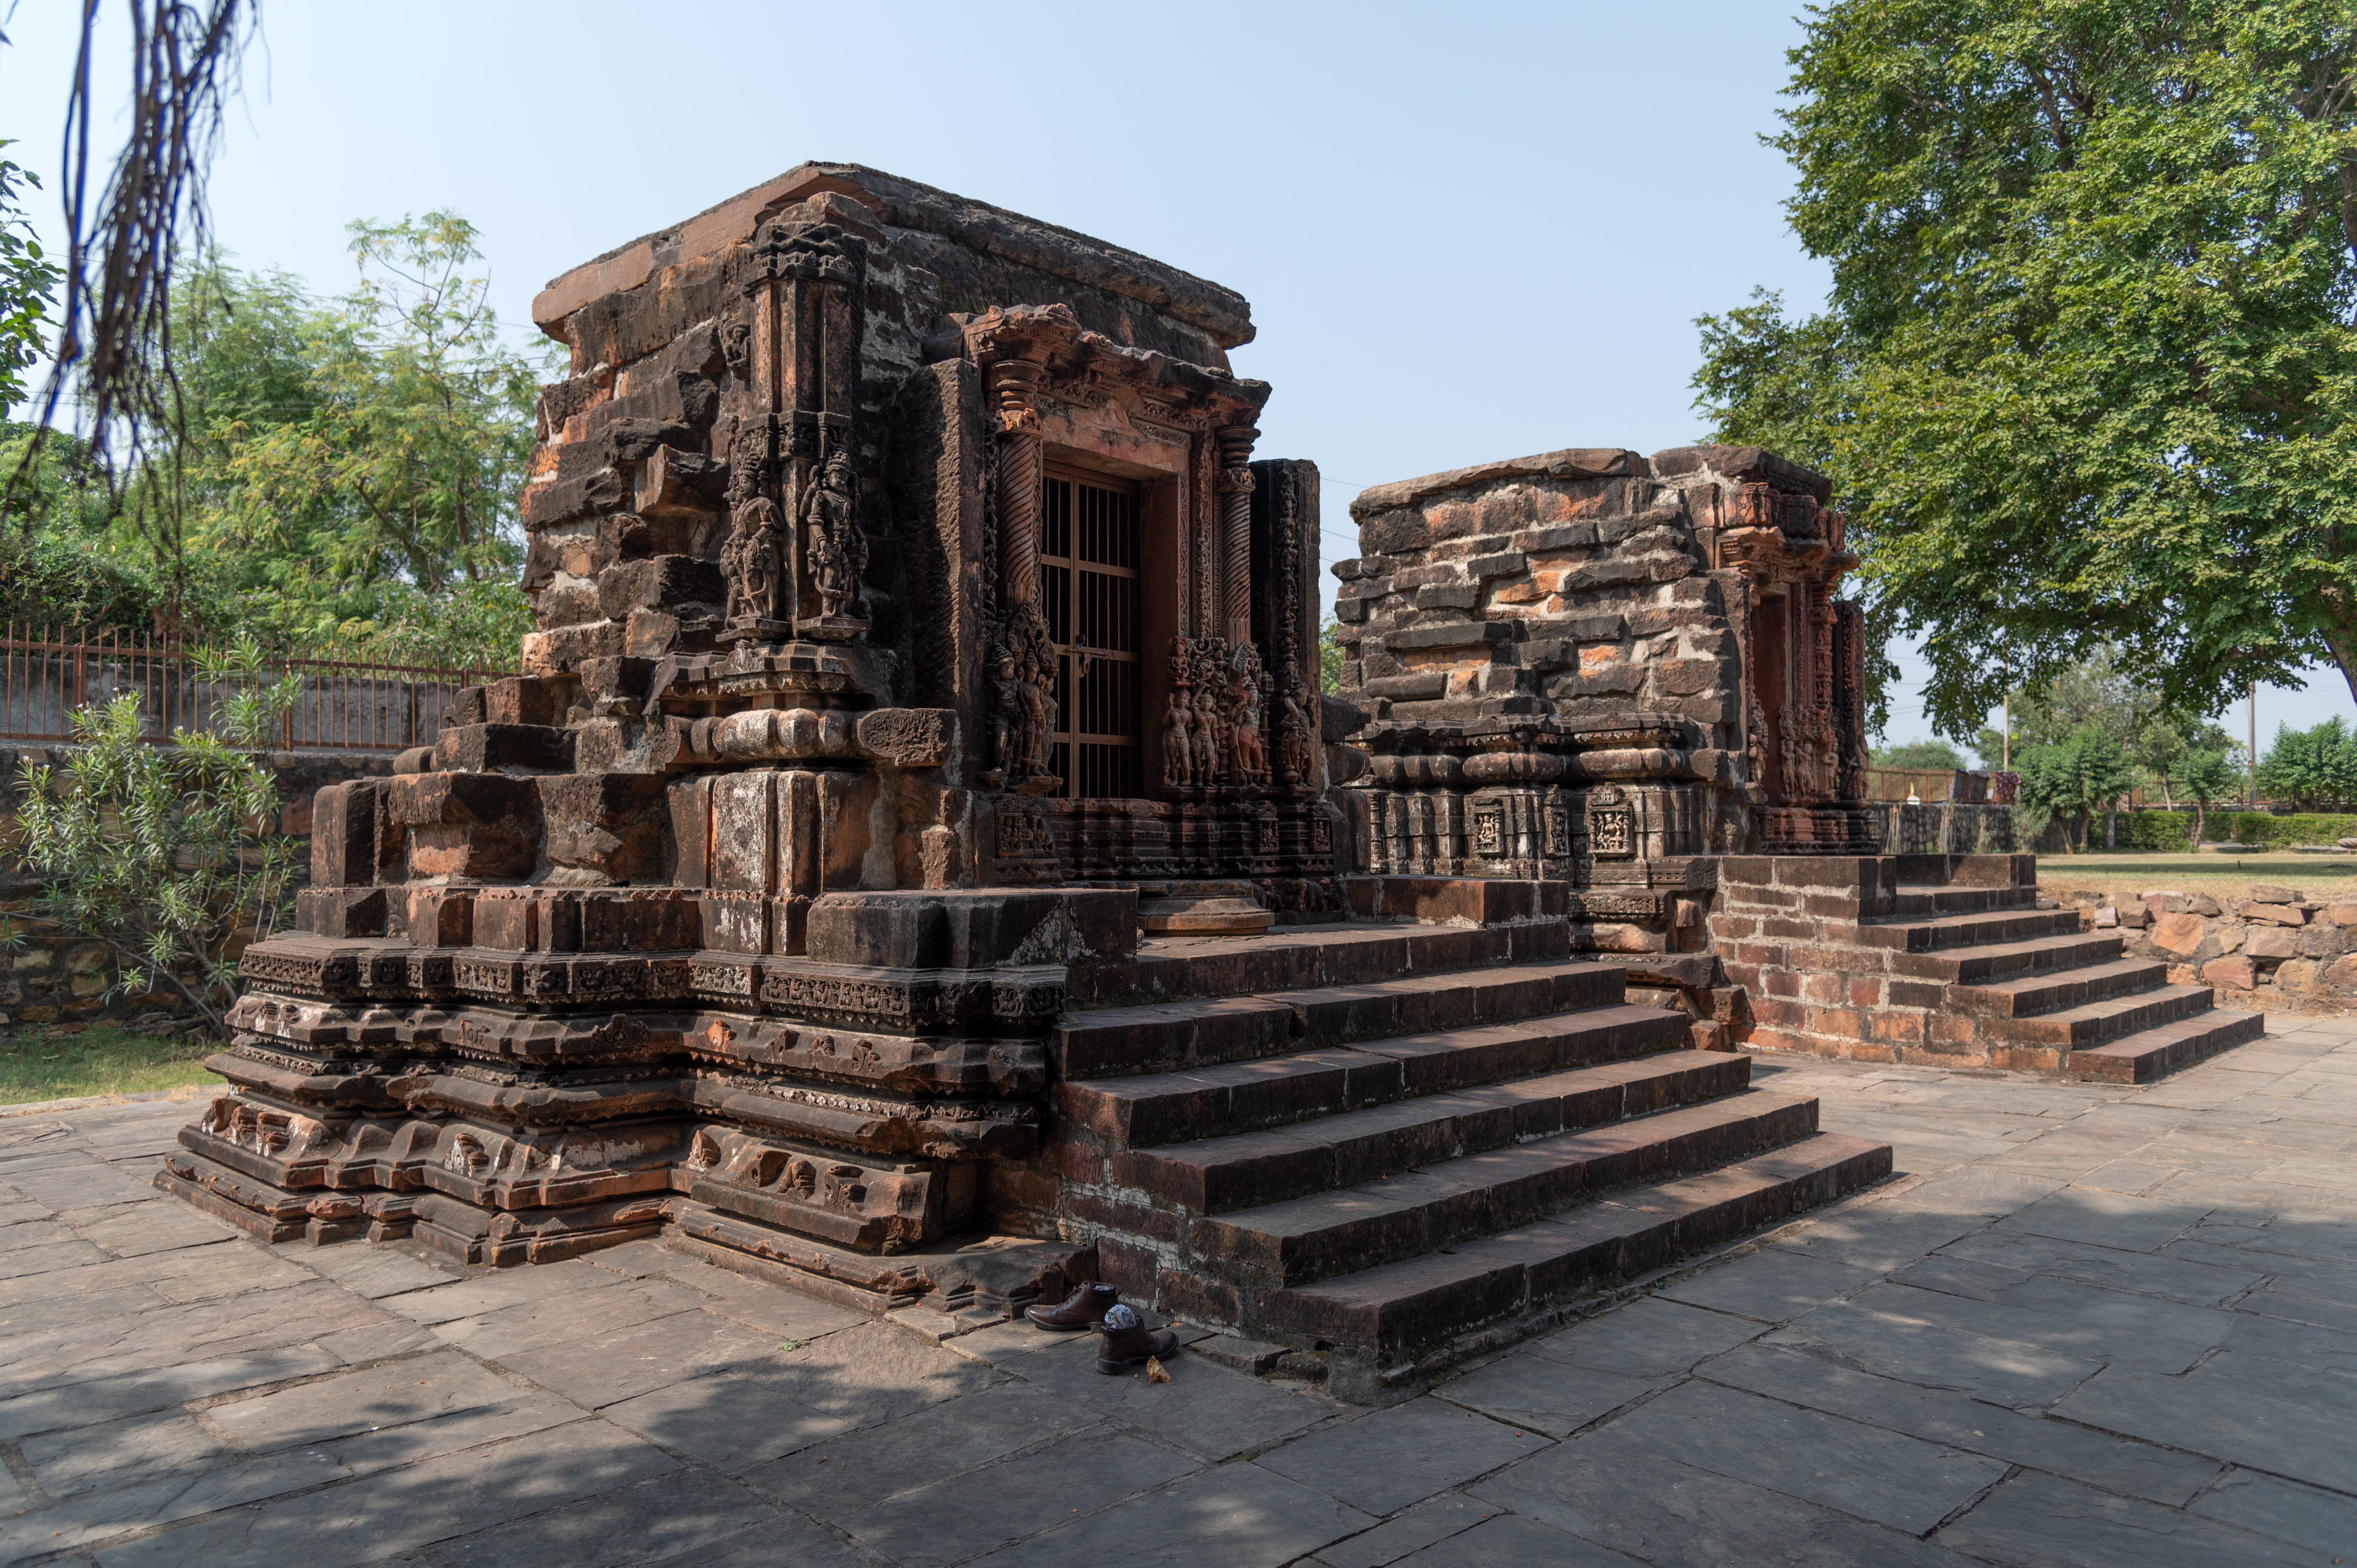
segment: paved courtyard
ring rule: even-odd
[[[1890,1140],[1901,1176],[1887,1186],[1667,1277],[1625,1305],[1510,1351],[1415,1400],[1371,1412],[1182,1352],[1167,1384],[1099,1376],[1086,1338],[995,1326],[945,1344],[647,1244],[537,1270],[457,1271],[405,1246],[265,1249],[151,1190],[145,1179],[191,1102],[145,1102],[0,1119],[0,1559],[304,1568],[392,1560],[444,1565],[760,1564],[1323,1564],[1332,1568],[1668,1564],[2332,1564],[2357,1547],[2357,1021],[2276,1018],[2266,1038],[2147,1089],[1760,1059],[1756,1080],[1822,1096],[1828,1128]]]

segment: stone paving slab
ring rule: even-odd
[[[946,1338],[921,1308],[879,1321],[646,1241],[541,1269],[463,1269],[410,1244],[264,1247],[145,1185],[188,1101],[52,1108],[0,1119],[0,1562],[311,1568],[398,1561],[437,1568],[581,1568],[656,1562],[833,1568],[1175,1564],[1330,1568],[1804,1564],[2328,1564],[2357,1545],[2357,1021],[2275,1018],[2266,1037],[2146,1089],[1760,1057],[1763,1090],[1820,1097],[1826,1130],[1892,1141],[1901,1153],[1893,1181],[1658,1279],[1634,1300],[1501,1353],[1381,1410],[1345,1406],[1297,1380],[1180,1351],[1167,1384],[1097,1372],[1091,1339],[1004,1324]]]

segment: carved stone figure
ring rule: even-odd
[[[860,575],[867,562],[867,545],[857,521],[859,482],[846,454],[839,449],[826,460],[819,479],[807,492],[802,508],[809,566],[823,618],[856,615]]]
[[[1018,780],[1027,776],[1024,732],[1025,707],[1013,656],[1001,650],[993,666],[992,695],[993,765],[1003,779]]]
[[[1051,737],[1055,720],[1055,705],[1034,666],[1024,670],[1017,685],[1023,715],[1023,746],[1025,776],[1035,779],[1051,775]]]
[[[1239,679],[1234,687],[1232,752],[1235,770],[1240,782],[1255,784],[1266,782],[1268,774],[1266,753],[1262,733],[1263,703],[1258,683]]]
[[[788,539],[778,507],[765,496],[757,493],[734,508],[731,532],[723,552],[723,571],[727,588],[727,618],[733,625],[775,618]]]
[[[1170,788],[1184,788],[1194,782],[1191,749],[1191,715],[1185,693],[1175,689],[1168,696],[1163,723],[1162,738],[1165,786]]]
[[[1219,782],[1221,774],[1218,722],[1207,703],[1193,710],[1193,751],[1194,782],[1201,786]]]
[[[1280,710],[1280,745],[1284,783],[1289,787],[1313,778],[1314,768],[1309,720],[1295,697],[1289,681],[1279,693]]]

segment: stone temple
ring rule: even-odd
[[[1311,462],[1254,456],[1267,387],[1228,365],[1254,327],[1237,294],[1108,243],[858,166],[811,164],[567,273],[534,302],[572,371],[543,394],[534,475],[522,499],[536,620],[516,677],[462,693],[435,746],[322,794],[297,927],[251,948],[217,1096],[157,1180],[270,1241],[409,1238],[472,1263],[539,1263],[641,1237],[878,1312],[913,1306],[945,1335],[1100,1278],[1135,1300],[1325,1364],[1334,1391],[1359,1399],[1555,1318],[1580,1298],[1887,1175],[1889,1147],[1819,1131],[1815,1101],[1753,1089],[1739,1045],[2146,1076],[2256,1031],[2037,903],[2029,856],[1881,854],[1862,802],[1861,617],[1835,595],[1853,564],[1824,478],[1756,448],[1573,449],[1378,487],[1355,502],[1362,554],[1340,565],[1340,690],[1318,691],[1319,478]]]

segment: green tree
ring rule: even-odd
[[[1321,621],[1318,632],[1318,691],[1322,693],[1333,693],[1340,685],[1342,666],[1345,660],[1345,650],[1339,639],[1339,624],[1330,615]]]
[[[2067,814],[2071,822],[2071,846],[2074,854],[2085,849],[2089,817],[2095,809],[2112,807],[2135,783],[2134,770],[2118,735],[2090,726],[2060,740],[2034,745],[2017,753],[2017,767],[2021,775],[2020,797],[2029,806]]]
[[[267,602],[248,605],[242,618],[294,641],[385,642],[430,649],[449,623],[444,601],[460,588],[472,642],[497,641],[502,664],[531,620],[515,579],[522,556],[517,505],[531,453],[540,373],[545,363],[507,347],[488,301],[488,280],[466,271],[479,256],[478,231],[456,215],[436,211],[418,220],[350,226],[363,279],[356,293],[294,329],[309,357],[307,374],[280,416],[231,408],[207,428],[219,455],[203,471],[207,507],[199,532],[214,557],[268,562]]]
[[[327,512],[337,521],[326,570],[351,582],[404,579],[432,595],[454,584],[512,576],[522,560],[514,511],[532,448],[539,364],[505,346],[488,300],[488,279],[465,274],[480,254],[475,228],[452,213],[432,212],[418,221],[351,224],[361,284],[323,330],[310,380],[317,406],[297,420],[241,422],[231,429],[221,478],[231,493],[221,521],[246,539],[284,546],[293,543],[282,520]]]
[[[1794,231],[1835,272],[1829,310],[1793,321],[1771,296],[1702,322],[1706,360],[1695,383],[1720,439],[1770,442],[1827,469],[1852,517],[1868,603],[1896,628],[1921,636],[1932,670],[1926,705],[1950,734],[1976,725],[2012,678],[2030,687],[2110,642],[2134,649],[2173,711],[2209,714],[2252,678],[2276,678],[2321,657],[2357,682],[2357,532],[2344,526],[2357,469],[2357,26],[2344,9],[2284,0],[1835,0],[1809,15],[1776,145],[1795,165]]]
[[[0,410],[21,400],[27,394],[24,372],[44,357],[44,328],[49,324],[47,312],[53,307],[62,272],[48,260],[21,211],[19,186],[38,188],[38,178],[14,162],[0,157]],[[16,144],[0,138],[0,151]]]
[[[1968,765],[1961,752],[1945,741],[1929,740],[1872,749],[1869,755],[1871,766],[1879,768],[1938,771],[1964,769]]]
[[[26,770],[23,802],[15,817],[27,866],[48,881],[36,918],[105,945],[118,966],[117,991],[127,994],[170,986],[217,1026],[235,992],[235,964],[245,940],[268,933],[285,915],[299,842],[279,832],[275,776],[260,757],[300,697],[299,679],[264,682],[263,652],[249,640],[206,662],[202,673],[218,687],[217,733],[178,731],[177,744],[158,746],[145,738],[138,696],[127,694],[74,714],[76,751],[61,769],[43,765]]]
[[[2206,812],[2211,804],[2231,798],[2240,788],[2244,773],[2234,751],[2220,746],[2189,752],[2180,762],[2180,775],[2186,795],[2196,804],[2188,850],[2198,848],[2205,836]]]
[[[505,347],[484,299],[484,279],[465,275],[479,242],[462,220],[434,213],[415,223],[353,225],[363,285],[352,297],[322,303],[285,273],[240,270],[217,252],[180,269],[172,301],[183,417],[178,428],[150,431],[150,457],[113,486],[84,447],[60,440],[42,447],[5,504],[19,540],[0,542],[0,611],[11,618],[257,637],[266,647],[405,662],[507,668],[533,618],[516,581],[522,551],[515,501],[529,456],[540,361]],[[0,431],[0,462],[20,455],[32,427]]]
[[[2258,763],[2256,777],[2259,786],[2276,799],[2287,800],[2303,810],[2357,801],[2357,745],[2343,720],[2335,717],[2307,730],[2297,731],[2280,725],[2273,743]]]

